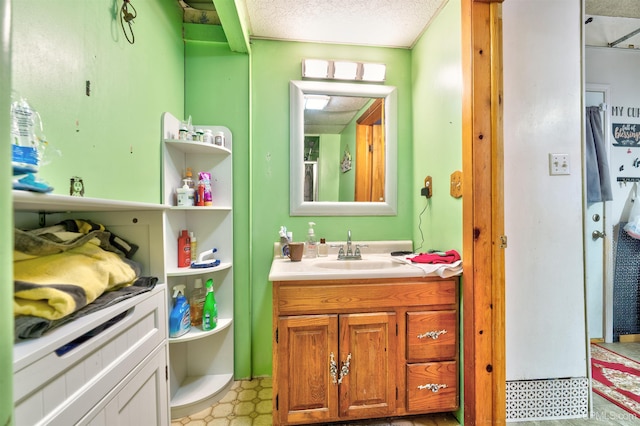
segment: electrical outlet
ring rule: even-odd
[[[570,175],[570,168],[569,155],[567,154],[549,153],[549,175]]]
[[[423,196],[427,198],[431,198],[432,194],[432,180],[431,176],[427,176],[424,181],[424,185],[421,189],[421,196]]]

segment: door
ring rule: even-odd
[[[588,338],[593,339],[603,339],[608,342],[612,342],[612,280],[610,263],[611,259],[608,253],[611,239],[612,229],[607,223],[607,216],[608,204],[603,202],[585,203],[584,212],[584,241],[586,270],[585,271],[585,283],[587,298],[587,316]],[[603,136],[608,147],[609,121],[607,116],[608,86],[588,85],[585,96],[585,107],[592,106],[603,106],[602,110]]]
[[[283,424],[298,424],[334,420],[338,418],[338,386],[331,381],[331,360],[338,356],[338,315],[310,315],[302,316],[279,317],[278,324],[277,350],[278,352],[277,363],[274,367],[274,372],[277,376],[276,380],[287,385],[279,387],[276,404],[279,422]]]
[[[367,418],[387,416],[395,413],[396,405],[396,313],[363,313],[340,315],[340,359],[339,368],[342,373],[342,382],[339,388],[341,418]]]
[[[384,202],[385,198],[384,190],[385,174],[385,149],[384,108],[384,99],[380,98],[374,101],[370,108],[357,119],[356,130],[356,168],[355,201],[361,201]]]

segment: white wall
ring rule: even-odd
[[[583,377],[587,375],[584,283],[583,278],[581,146],[582,142],[581,71],[581,2],[577,0],[511,0],[503,2],[504,83],[505,229],[508,240],[506,254],[506,371],[507,381],[567,377]],[[571,174],[567,176],[549,176],[548,153],[565,153],[570,155]]]
[[[640,86],[638,76],[638,70],[640,70],[640,51],[635,49],[616,49],[593,47],[586,47],[585,52],[585,79],[587,84],[599,84],[609,86],[610,104],[608,109],[611,114],[611,123],[629,123],[640,124]],[[640,148],[631,148],[631,152],[622,147],[610,147],[610,164],[612,184],[613,200],[611,204],[612,216],[609,221],[614,225],[621,221],[627,221],[631,204],[629,198],[634,186],[633,184],[624,184],[615,182],[617,177],[640,177],[640,168],[633,167],[633,159],[640,157]],[[620,114],[613,114],[612,109],[617,107]],[[620,166],[624,166],[624,171],[619,171]],[[610,134],[611,143],[614,139]],[[610,128],[605,131],[612,132]]]

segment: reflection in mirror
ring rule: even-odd
[[[390,86],[303,81],[292,81],[290,85],[291,94],[291,215],[394,215],[396,211],[396,154],[397,150],[396,89]]]

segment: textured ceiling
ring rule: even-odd
[[[254,38],[379,46],[411,48],[418,38],[447,0],[267,0],[243,0],[246,4],[250,36]]]
[[[585,26],[585,44],[589,46],[607,46],[627,36],[640,29],[640,1],[636,0],[585,0],[585,20],[591,20]],[[640,35],[634,35],[615,45],[615,47],[640,49]]]

